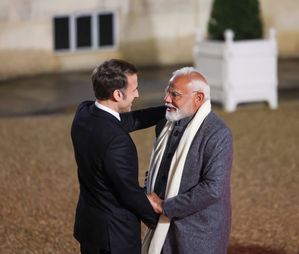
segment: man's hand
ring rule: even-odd
[[[149,199],[151,206],[152,204],[153,209],[156,213],[161,214],[163,213],[162,205],[162,201],[156,193],[152,192],[151,193],[147,195],[148,200]]]

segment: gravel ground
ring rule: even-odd
[[[0,118],[0,138],[1,142],[0,151],[0,195],[1,199],[0,208],[0,253],[4,254],[13,253],[55,253],[60,254],[79,253],[79,246],[72,236],[74,213],[78,192],[78,187],[75,164],[69,134],[73,111],[59,115]],[[232,177],[233,203],[233,223],[229,250],[229,254],[299,254],[299,173],[299,152],[299,102],[292,101],[281,104],[278,110],[272,111],[262,104],[240,106],[236,112],[229,114],[216,109],[233,131],[235,152]],[[140,164],[140,183],[148,162],[153,138],[153,128],[139,131],[132,134],[138,149]]]

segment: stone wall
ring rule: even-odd
[[[195,30],[199,27],[205,32],[210,12],[212,0],[108,0],[57,0],[0,0],[0,79],[4,79],[24,75],[33,75],[39,73],[58,72],[75,70],[90,69],[108,58],[117,57],[126,59],[134,63],[138,66],[152,65],[183,64],[192,64],[192,50],[195,40]],[[76,13],[113,10],[117,13],[118,21],[118,43],[116,48],[109,50],[92,50],[58,53],[53,50],[53,16]],[[272,26],[277,27],[277,34],[280,57],[299,57],[299,27],[295,21],[299,15],[299,7],[296,0],[286,0],[282,2],[270,0],[260,0],[266,32]]]
[[[299,4],[298,0],[272,1],[274,0],[260,0],[261,5],[262,15],[264,23],[265,32],[267,32],[269,27],[274,27],[277,31],[277,38],[278,44],[279,56],[283,58],[299,58],[299,24],[298,26],[299,18]]]

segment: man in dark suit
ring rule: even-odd
[[[101,254],[105,253],[118,254],[139,254],[141,249],[141,231],[140,219],[150,227],[154,227],[159,217],[154,211],[150,202],[151,194],[147,196],[139,185],[138,180],[138,164],[136,148],[128,132],[152,126],[165,116],[165,106],[130,112],[133,100],[138,96],[138,90],[137,69],[131,64],[125,61],[113,59],[105,62],[93,71],[92,80],[96,101],[86,101],[80,104],[74,118],[71,131],[73,146],[78,169],[78,178],[80,186],[80,193],[75,216],[74,237],[79,241],[82,254]]]
[[[147,181],[147,188],[149,192],[155,191],[161,200],[155,197],[161,205],[160,210],[161,214],[157,228],[148,231],[143,244],[143,253],[154,254],[226,254],[231,224],[231,214],[230,181],[233,151],[233,147],[231,131],[219,117],[211,111],[209,86],[204,76],[191,66],[175,71],[166,90],[165,100],[167,108],[166,119],[157,125],[156,131],[158,136],[155,145]]]

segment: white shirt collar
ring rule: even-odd
[[[115,117],[120,121],[121,121],[121,119],[119,113],[115,111],[108,107],[101,104],[97,101],[95,101],[95,105],[96,107],[105,111],[111,114]]]

